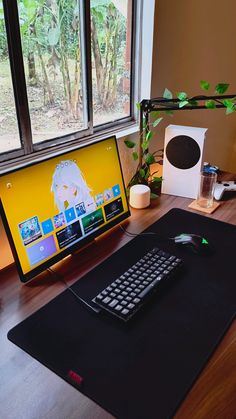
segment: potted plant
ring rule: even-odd
[[[175,98],[170,90],[166,88],[162,98],[157,98],[148,100],[144,100],[137,104],[140,114],[140,125],[139,140],[138,144],[129,140],[124,141],[127,148],[131,150],[134,161],[137,161],[136,171],[128,183],[127,188],[128,196],[130,187],[137,184],[144,184],[149,186],[151,190],[151,198],[157,198],[160,194],[161,189],[162,177],[158,175],[158,171],[152,171],[152,168],[155,163],[163,164],[163,149],[158,149],[153,152],[149,151],[150,143],[154,137],[154,128],[158,126],[166,115],[172,115],[176,110],[187,109],[207,109],[226,108],[226,116],[236,111],[236,95],[224,95],[229,87],[229,83],[218,83],[214,89],[214,95],[210,96],[197,96],[189,97],[187,93],[183,91],[177,92]],[[209,91],[210,87],[210,83],[204,80],[200,80],[200,88],[205,91]]]

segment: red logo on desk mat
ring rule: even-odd
[[[83,382],[83,377],[82,377],[74,371],[73,370],[69,370],[67,374],[67,378],[71,379],[69,380],[71,381],[78,386],[81,386]]]

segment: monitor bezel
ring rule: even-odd
[[[89,147],[95,144],[109,140],[114,140],[122,179],[127,207],[127,211],[93,232],[87,236],[84,236],[82,239],[61,251],[56,255],[52,257],[38,266],[25,273],[23,272],[14,241],[4,208],[0,196],[0,213],[13,256],[14,260],[20,280],[24,283],[27,283],[48,268],[58,262],[62,260],[67,256],[81,250],[96,238],[100,236],[104,233],[110,230],[131,215],[126,190],[122,168],[116,136],[112,135],[92,143],[82,144],[75,148],[57,153],[48,157],[43,158],[38,161],[30,162],[0,174],[0,177],[4,176],[8,174],[23,170],[27,167],[35,166],[43,162],[48,161],[56,157],[65,156],[65,155],[78,150]]]

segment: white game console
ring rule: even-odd
[[[165,131],[165,141],[164,148],[162,193],[196,199],[198,194],[199,176],[201,169],[203,157],[204,142],[207,129],[205,128],[187,126],[173,125],[169,125]]]
[[[217,181],[216,185],[215,186],[214,193],[214,197],[216,200],[220,200],[222,197],[224,193],[224,192],[229,191],[236,191],[236,181]]]

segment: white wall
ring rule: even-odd
[[[185,91],[191,95],[204,94],[199,87],[199,80],[208,80],[214,87],[218,82],[227,82],[231,85],[228,94],[236,93],[236,51],[235,47],[236,31],[235,17],[236,13],[236,0],[156,0],[155,27],[153,58],[152,89],[152,97],[162,96],[165,86],[175,93],[179,91]],[[225,110],[214,110],[180,111],[175,113],[173,118],[166,118],[158,128],[157,134],[159,143],[163,142],[164,127],[170,123],[184,125],[208,127],[205,154],[205,159],[225,170],[236,173],[236,112],[229,116],[225,116]]]

